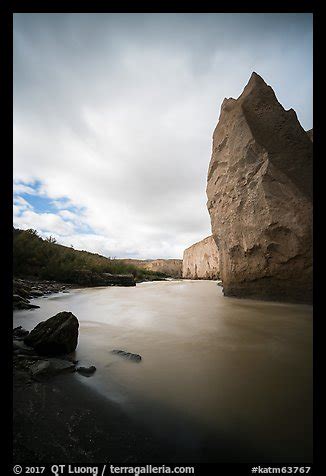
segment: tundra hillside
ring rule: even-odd
[[[42,239],[35,230],[25,230],[13,229],[13,270],[15,278],[26,278],[44,280],[51,280],[66,283],[82,285],[100,285],[102,276],[106,273],[114,275],[119,275],[132,274],[136,282],[151,280],[160,280],[166,277],[165,273],[153,272],[139,268],[131,264],[127,264],[123,261],[109,258],[89,252],[76,250],[56,243],[52,236],[46,239]]]

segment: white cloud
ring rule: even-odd
[[[15,226],[21,229],[37,229],[41,234],[48,233],[62,237],[66,236],[74,232],[74,228],[72,224],[65,221],[57,215],[50,213],[37,213],[31,210],[25,210],[18,214],[19,215],[15,214],[17,210],[14,209],[14,222]]]
[[[145,16],[84,15],[58,16],[15,14],[14,59],[15,86],[14,95],[14,174],[17,192],[36,193],[30,185],[39,180],[38,193],[49,198],[58,210],[57,214],[16,209],[15,226],[36,228],[45,233],[56,233],[57,241],[116,257],[133,256],[144,258],[167,257],[181,258],[184,248],[210,234],[210,222],[206,206],[206,177],[211,151],[211,137],[218,118],[220,105],[224,97],[239,96],[253,69],[261,74],[275,89],[286,107],[294,107],[308,128],[311,115],[311,43],[309,21],[294,20],[254,18],[159,15]],[[79,212],[68,210],[75,206],[83,210]],[[93,233],[82,231],[89,226]]]
[[[16,207],[16,210],[19,210],[20,212],[27,209],[31,209],[32,207],[23,197],[19,196],[14,196],[13,202]]]
[[[13,190],[14,194],[23,193],[34,194],[36,193],[33,187],[30,186],[22,183],[16,182],[14,182],[13,186]]]

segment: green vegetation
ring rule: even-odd
[[[87,275],[106,273],[117,274],[133,274],[136,281],[155,280],[165,279],[166,275],[162,273],[154,273],[123,262],[125,261],[107,258],[98,254],[78,250],[57,244],[55,239],[51,237],[43,239],[39,236],[36,230],[20,230],[13,228],[13,269],[15,277],[35,278],[49,280],[53,280],[65,283],[78,283],[80,274]]]

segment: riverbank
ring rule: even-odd
[[[18,310],[35,309],[40,307],[30,302],[33,298],[46,297],[52,294],[61,292],[68,293],[72,289],[79,289],[95,287],[120,286],[124,287],[131,286],[145,282],[170,280],[174,278],[163,276],[163,273],[149,273],[139,278],[135,278],[132,274],[124,275],[112,275],[108,273],[103,274],[100,279],[81,279],[80,282],[74,283],[59,282],[51,280],[44,280],[28,278],[13,278],[13,310]]]
[[[36,305],[31,303],[30,300],[39,297],[41,297],[60,292],[68,293],[70,289],[74,288],[72,284],[64,283],[60,283],[55,281],[31,279],[27,278],[13,278],[13,310],[31,309],[40,307]]]
[[[25,372],[14,368],[13,379],[13,459],[14,463],[36,465],[63,464],[97,464],[109,462],[118,465],[178,464],[183,465],[212,462],[254,462],[258,459],[269,461],[267,455],[260,454],[253,448],[235,439],[230,439],[225,435],[212,434],[203,436],[197,435],[201,443],[193,443],[191,435],[193,429],[184,422],[183,436],[177,435],[173,438],[164,433],[153,432],[144,424],[137,422],[122,410],[120,405],[116,404],[80,382],[75,375],[68,374],[41,381],[34,380]]]
[[[135,464],[146,461],[162,461],[162,454],[167,459],[162,441],[155,439],[142,428],[135,425],[118,407],[79,382],[73,375],[62,375],[49,380],[40,382],[32,379],[24,372],[16,369],[14,373],[13,400],[14,409],[13,416],[13,429],[14,437],[13,446],[14,462],[21,464],[32,464],[99,463],[110,462]]]
[[[13,404],[14,461],[24,464],[77,463],[104,463],[109,459],[121,463],[136,463],[145,459],[145,455],[152,461],[158,461],[162,452],[163,442],[149,435],[125,415],[118,406],[84,385],[77,378],[75,372],[80,372],[83,378],[89,377],[96,371],[96,367],[78,366],[71,353],[66,355],[42,355],[27,344],[35,345],[35,341],[27,342],[27,338],[31,337],[27,330],[19,327],[13,330]],[[61,336],[68,332],[68,328],[64,331],[62,325],[62,316],[58,315],[48,321],[48,334],[60,326]],[[69,344],[67,339],[57,337],[57,342]]]

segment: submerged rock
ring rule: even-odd
[[[80,365],[76,366],[76,371],[81,374],[85,376],[89,376],[93,374],[96,370],[96,367],[93,365]]]
[[[219,251],[220,271],[225,295],[230,296],[298,302],[312,302],[312,159],[313,145],[310,137],[301,126],[293,109],[285,110],[278,101],[271,87],[254,72],[243,92],[237,100],[231,98],[223,100],[219,121],[214,132],[212,155],[208,173],[207,195],[213,235]]]
[[[25,344],[29,345],[35,349],[37,353],[44,355],[55,355],[68,354],[72,352],[76,349],[78,341],[78,335],[79,323],[77,318],[70,312],[64,312],[59,313],[52,317],[38,324],[29,334],[24,340]]]
[[[120,350],[115,349],[110,352],[117,355],[118,355],[126,359],[131,360],[136,362],[140,362],[142,359],[142,357],[138,354],[136,354]]]

